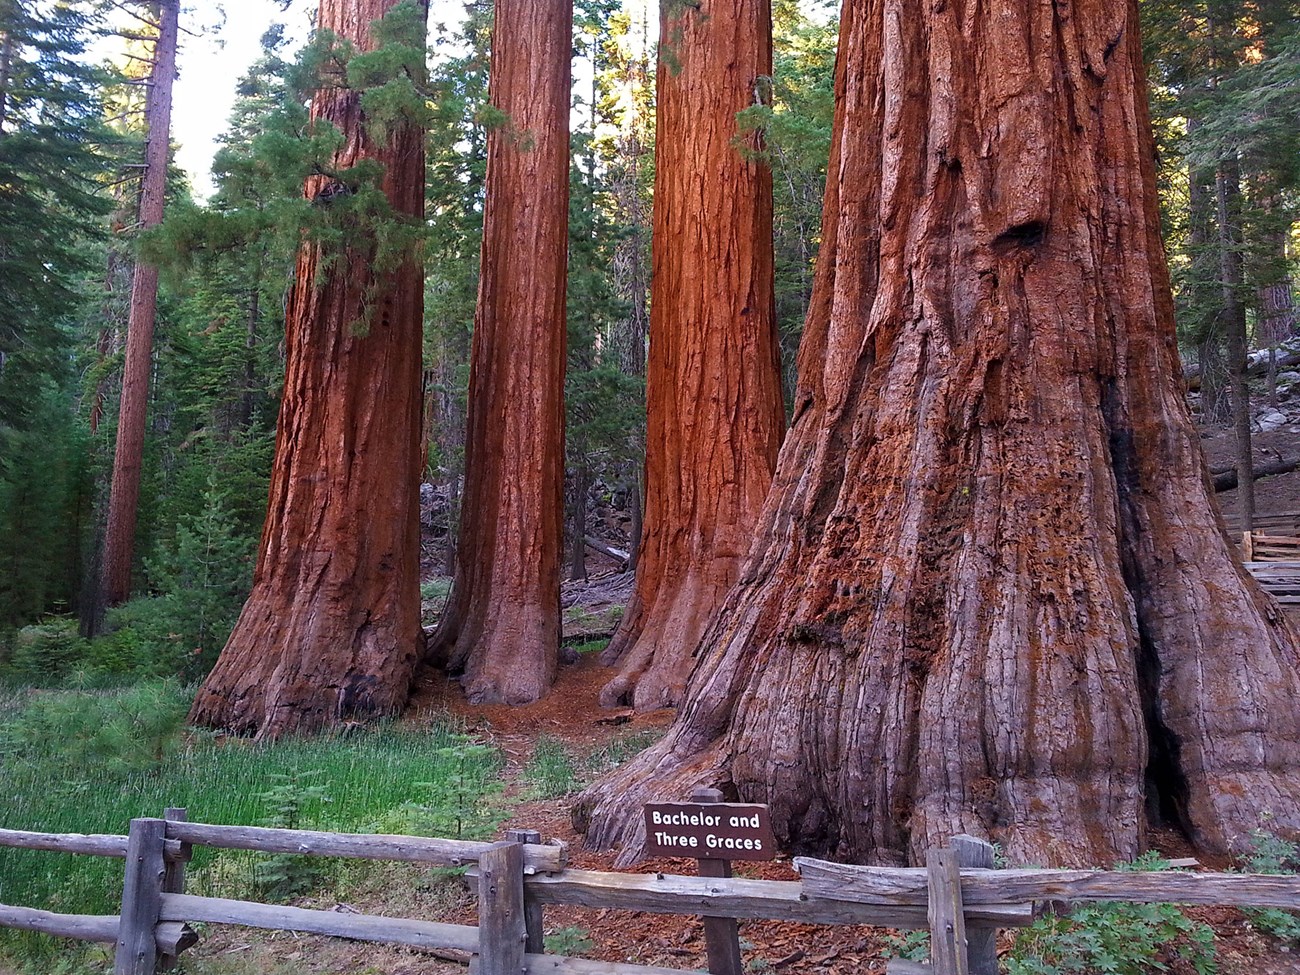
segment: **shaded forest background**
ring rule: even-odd
[[[263,55],[238,84],[239,98],[214,164],[215,193],[198,202],[177,170],[168,177],[166,222],[157,230],[139,233],[145,86],[157,34],[146,5],[118,39],[116,66],[92,65],[84,45],[110,28],[106,9],[2,0],[0,76],[0,668],[27,683],[111,683],[164,674],[196,681],[214,664],[245,598],[264,515],[284,366],[284,317],[295,250],[304,232],[325,240],[366,219],[363,192],[336,208],[303,198],[302,186],[333,148],[306,135],[304,99],[316,87],[328,53],[316,44],[294,52],[275,28],[263,38]],[[1167,250],[1175,276],[1180,340],[1205,424],[1231,424],[1248,441],[1247,348],[1269,350],[1256,398],[1276,406],[1287,397],[1285,362],[1296,327],[1292,286],[1300,161],[1300,33],[1292,2],[1142,2]],[[579,0],[575,12],[568,283],[565,477],[566,577],[583,579],[592,541],[634,570],[641,512],[654,143],[654,25],[616,0]],[[478,277],[487,132],[502,122],[487,105],[492,7],[472,2],[460,23],[430,33],[430,78],[421,95],[427,136],[423,393],[423,575],[429,599],[443,594],[454,556],[464,462],[466,390]],[[774,177],[776,296],[787,400],[816,258],[832,113],[836,25],[831,7],[777,0],[774,7],[776,59],[770,90],[737,118],[738,138],[761,128]],[[162,267],[130,601],[107,611],[98,585],[133,268],[137,255]],[[382,100],[394,68],[378,59],[369,90]]]

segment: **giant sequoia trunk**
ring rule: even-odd
[[[156,265],[141,261],[134,267],[114,462],[105,534],[100,598],[95,607],[117,605],[129,599],[149,393],[159,271]],[[176,71],[179,0],[163,0],[158,4],[159,28],[146,103],[148,133],[139,209],[139,226],[142,231],[157,227],[163,220],[167,165],[170,148],[170,121],[173,83]]]
[[[192,722],[261,737],[310,730],[343,720],[396,713],[405,704],[421,646],[418,581],[420,386],[423,288],[419,262],[412,254],[395,270],[380,275],[371,267],[376,242],[360,237],[332,258],[313,242],[300,248],[286,319],[286,375],[267,515],[251,594],[217,664],[201,688],[191,711]],[[423,214],[424,158],[422,129],[412,124],[396,125],[382,142],[368,134],[358,91],[331,87],[318,92],[312,103],[312,120],[333,122],[344,138],[329,168],[337,173],[369,158],[383,165],[382,189],[397,214],[418,222]],[[322,0],[317,24],[364,50],[371,48],[371,24],[395,5],[395,0]],[[315,200],[330,180],[313,176],[305,190]]]
[[[667,4],[662,23],[658,85],[651,319],[647,393],[646,502],[634,597],[604,657],[620,669],[601,694],[604,705],[629,702],[644,710],[678,703],[700,635],[736,579],[772,474],[784,424],[773,284],[771,172],[737,142],[736,112],[754,104],[772,70],[770,0],[706,0],[698,4]]]
[[[432,655],[463,675],[463,686],[471,701],[519,704],[538,700],[552,685],[558,666],[560,629],[559,578],[563,529],[565,314],[569,155],[568,131],[572,9],[567,0],[496,0],[489,99],[502,118],[489,135],[482,258],[472,351],[466,449],[466,474],[453,595],[433,642]]]
[[[1226,537],[1180,388],[1167,269],[1162,252],[1135,0],[1047,4],[1016,0],[998,6],[906,0],[848,0],[842,22],[836,121],[816,289],[801,350],[796,413],[742,578],[709,629],[679,719],[663,741],[583,794],[574,817],[592,845],[623,843],[625,860],[639,850],[642,800],[683,796],[703,782],[767,804],[786,844],[869,861],[898,862],[960,831],[999,840],[1013,862],[1106,863],[1138,852],[1150,816],[1169,816],[1208,849],[1239,845],[1254,826],[1300,827],[1300,684],[1294,631],[1241,568]]]

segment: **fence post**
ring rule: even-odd
[[[998,960],[996,944],[997,928],[980,926],[968,928],[967,935],[968,954],[971,975],[998,975]],[[957,854],[958,862],[961,867],[991,869],[995,867],[995,853],[993,845],[984,840],[965,834],[952,837],[951,845]]]
[[[928,915],[931,933],[931,962],[933,975],[969,975],[964,913],[960,883],[960,869],[956,851],[950,848],[927,850],[928,894]]]
[[[544,950],[544,918],[542,905],[533,897],[529,896],[527,887],[525,884],[524,911],[526,933],[525,952],[532,954],[542,954]],[[506,840],[523,844],[540,844],[542,840],[540,831],[517,829],[506,830]]]
[[[524,967],[526,932],[524,913],[523,878],[524,857],[522,845],[512,842],[495,843],[479,858],[479,957],[478,975],[520,975]]]
[[[713,975],[743,975],[744,967],[740,951],[737,920],[732,918],[703,917],[709,972]],[[698,872],[701,877],[728,878],[732,876],[730,860],[722,859],[698,859]],[[723,798],[721,791],[711,788],[699,787],[692,792],[691,801],[697,803],[720,803]]]
[[[156,975],[158,960],[156,933],[161,907],[162,886],[165,870],[165,820],[152,818],[139,818],[131,821],[128,841],[119,931],[115,954],[114,975]]]
[[[182,843],[180,856],[176,859],[165,860],[162,893],[184,893],[186,882],[186,865],[192,855],[192,846],[188,843]],[[167,941],[176,949],[174,954],[170,948],[160,950],[158,969],[164,973],[177,968],[181,950],[192,945],[192,933],[185,929],[185,925],[177,924],[176,938],[175,942]],[[183,822],[187,820],[187,809],[183,807],[167,807],[164,812],[164,820],[171,822]]]

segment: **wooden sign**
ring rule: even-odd
[[[777,850],[767,805],[758,804],[719,803],[666,803],[645,805],[646,853],[653,856],[682,856],[703,859],[740,860],[770,860],[775,858]]]

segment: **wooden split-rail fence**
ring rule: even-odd
[[[0,926],[116,945],[114,975],[153,975],[174,965],[180,953],[198,942],[190,923],[229,924],[407,945],[465,959],[474,975],[515,975],[544,972],[559,975],[674,975],[682,970],[547,955],[543,949],[543,913],[548,904],[736,919],[773,919],[826,925],[862,925],[931,930],[931,962],[922,964],[897,960],[889,964],[893,975],[994,975],[997,970],[996,929],[1028,926],[1040,904],[1080,901],[1132,901],[1300,909],[1300,877],[1224,873],[993,869],[993,847],[973,837],[955,837],[949,847],[929,851],[925,868],[879,868],[795,858],[800,881],[603,872],[569,869],[564,844],[542,842],[535,831],[510,831],[501,843],[403,836],[369,835],[189,823],[182,809],[169,809],[164,818],[132,819],[128,836],[61,834],[0,830],[0,846],[115,857],[126,860],[121,911],[117,916],[72,915],[0,904]],[[478,926],[318,910],[185,894],[185,867],[193,846],[469,867],[479,897]],[[714,964],[713,975],[740,975],[738,947],[722,966]]]

